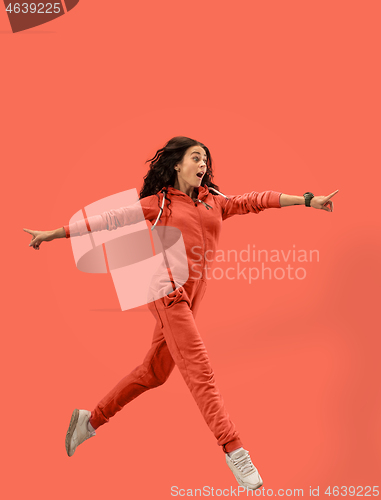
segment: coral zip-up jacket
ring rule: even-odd
[[[280,192],[273,191],[253,192],[241,195],[229,196],[229,199],[212,193],[206,185],[195,189],[198,201],[193,201],[190,196],[172,187],[168,187],[164,208],[156,227],[165,226],[177,227],[182,233],[188,260],[189,280],[205,279],[214,257],[223,221],[233,216],[259,212],[271,208],[281,208],[280,201]],[[154,224],[159,214],[163,198],[163,193],[159,191],[158,195],[152,195],[141,199],[133,205],[108,211],[96,216],[90,217],[64,227],[67,238],[87,234],[91,231],[114,230],[120,227],[142,221],[142,210],[145,219]]]

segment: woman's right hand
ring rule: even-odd
[[[52,231],[41,231],[31,230],[23,228],[23,230],[31,234],[32,235],[32,239],[29,245],[38,250],[40,246],[40,244],[44,241],[50,241],[54,239],[52,235]]]

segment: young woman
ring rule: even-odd
[[[241,441],[238,433],[230,418],[218,389],[205,347],[195,323],[196,314],[206,290],[208,265],[211,261],[219,238],[222,222],[233,215],[259,212],[266,209],[295,205],[304,205],[331,212],[334,208],[331,199],[337,191],[327,196],[315,196],[309,192],[300,197],[273,191],[253,192],[237,196],[225,196],[213,182],[212,159],[208,148],[204,144],[189,138],[180,136],[173,138],[150,159],[150,168],[144,179],[138,202],[140,213],[153,224],[151,229],[168,226],[176,228],[181,231],[186,251],[188,278],[185,283],[178,283],[175,276],[171,277],[172,290],[147,304],[156,320],[152,344],[143,362],[117,384],[98,404],[92,411],[74,409],[65,441],[67,454],[72,457],[78,445],[95,435],[95,429],[104,424],[127,404],[145,391],[163,384],[177,365],[207,424],[225,453],[226,461],[241,486],[254,490],[262,485],[263,481]],[[114,230],[119,227],[137,222],[134,208],[122,207],[52,231],[35,231],[24,229],[32,235],[30,246],[38,250],[42,242],[57,238],[81,236],[89,231]],[[200,247],[204,258],[200,259]]]

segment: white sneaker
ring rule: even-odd
[[[65,443],[66,451],[69,457],[73,455],[78,445],[82,443],[86,440],[96,435],[95,431],[90,432],[87,425],[91,415],[91,412],[86,410],[80,409],[82,410],[75,409],[72,414],[68,430],[66,436]]]
[[[254,490],[258,488],[263,485],[263,481],[256,468],[253,464],[251,460],[250,456],[247,450],[241,449],[231,454],[231,457],[225,452],[226,460],[227,464],[233,473],[239,485],[251,490]]]

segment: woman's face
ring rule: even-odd
[[[205,150],[200,146],[193,146],[188,148],[181,163],[178,163],[175,168],[177,169],[177,180],[180,186],[184,187],[185,189],[191,187],[200,187],[202,179],[206,172],[207,167],[206,163],[207,157]]]

